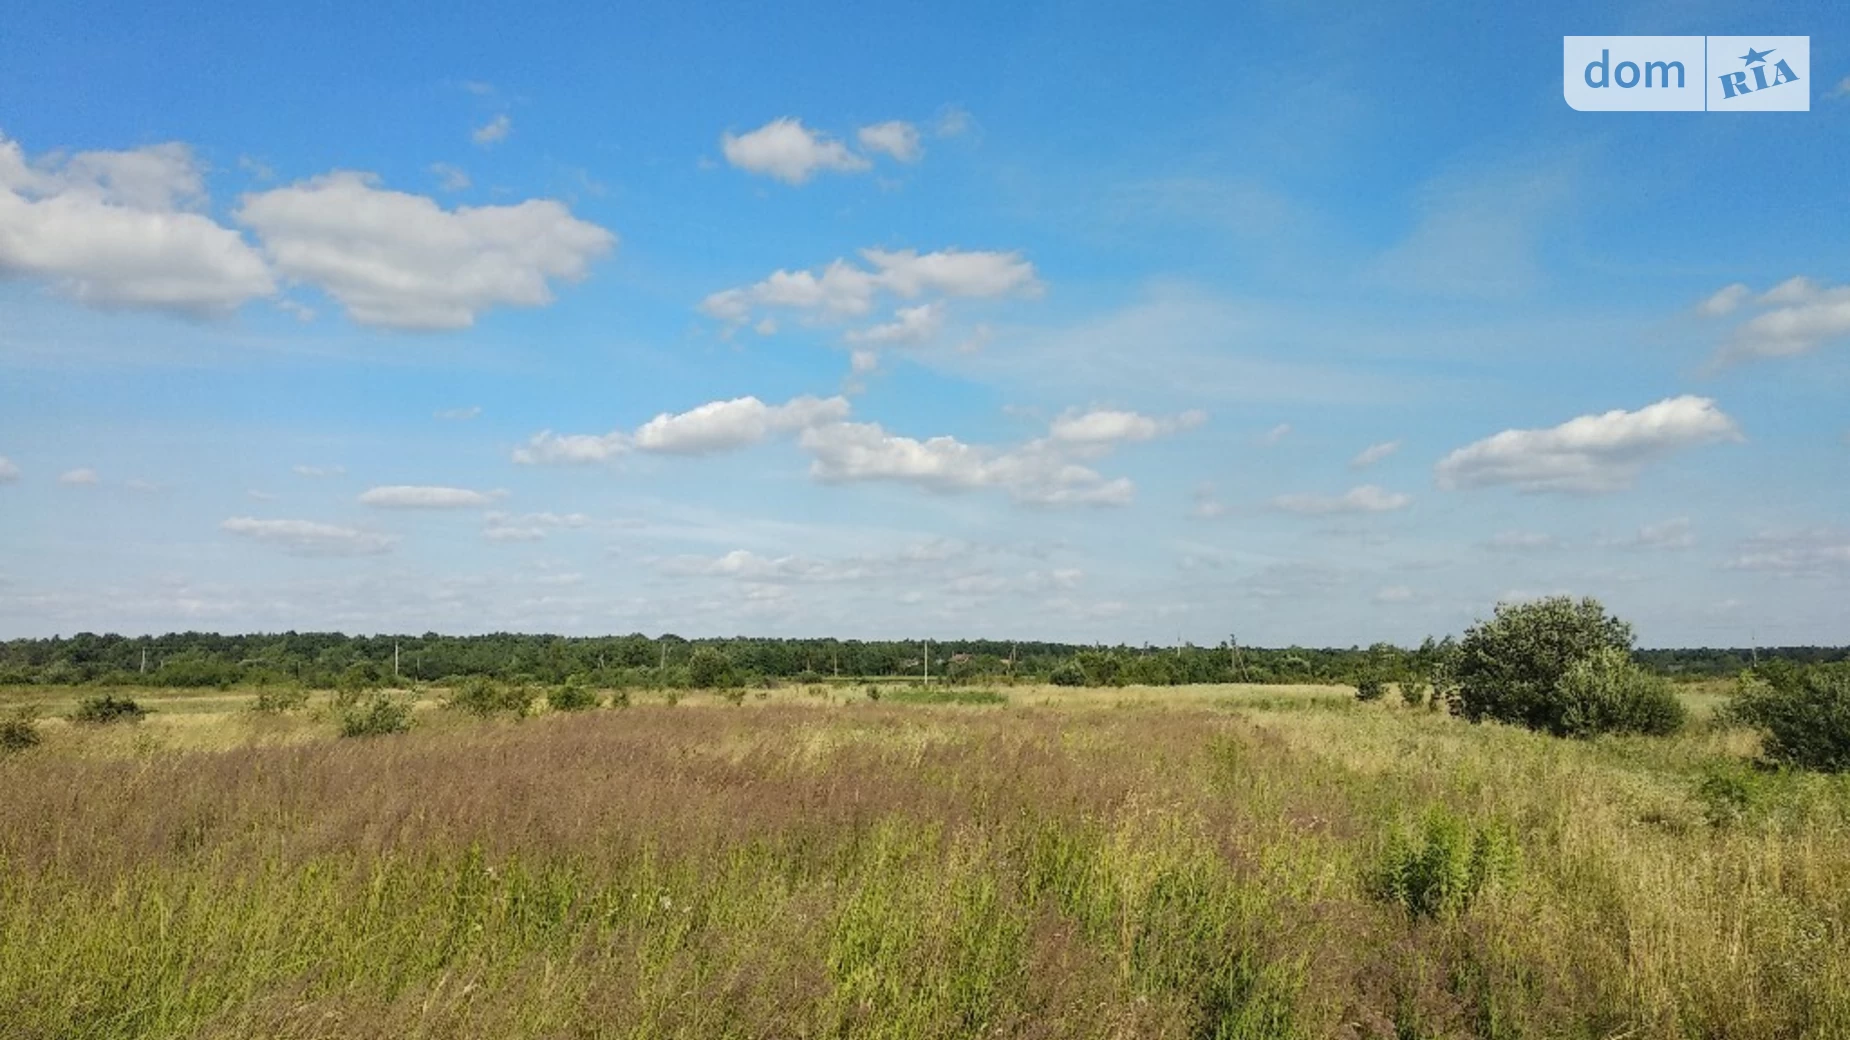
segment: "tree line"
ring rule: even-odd
[[[1457,651],[1450,637],[1408,649],[1381,642],[1365,648],[1243,647],[1224,641],[1214,646],[1112,646],[984,639],[935,641],[899,640],[727,638],[689,640],[672,634],[571,637],[526,634],[366,636],[293,632],[235,635],[196,632],[134,637],[94,633],[0,642],[0,685],[46,684],[175,687],[286,685],[320,688],[408,681],[445,682],[478,675],[512,682],[563,683],[574,680],[601,686],[688,685],[697,650],[717,654],[739,682],[924,677],[953,681],[1052,681],[1072,685],[1167,685],[1216,682],[1297,683],[1393,681],[1426,675]],[[1688,678],[1733,676],[1757,659],[1808,665],[1850,659],[1850,648],[1790,647],[1757,649],[1658,649],[1633,651],[1637,664],[1659,675]]]

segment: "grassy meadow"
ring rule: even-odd
[[[256,714],[250,693],[135,696],[155,713],[140,722],[88,727],[46,717],[39,747],[0,756],[0,1031],[7,1038],[1200,1037],[1850,1037],[1850,780],[1749,769],[1755,737],[1706,722],[1717,692],[1688,692],[1696,722],[1679,736],[1562,740],[1384,701],[1361,705],[1342,687],[1005,688],[995,697],[934,697],[890,687],[875,701],[859,686],[787,688],[732,704],[714,695],[638,695],[631,707],[484,720],[441,709],[425,690],[409,734],[340,740],[321,694],[303,712]],[[46,688],[0,692],[0,707],[30,700],[54,716],[75,706],[68,692]]]

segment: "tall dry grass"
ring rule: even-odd
[[[321,721],[221,716],[223,747],[189,751],[155,739],[63,732],[0,766],[0,1033],[10,1037],[1179,1037],[1373,1036],[1802,1037],[1850,1032],[1850,794],[1840,780],[1773,776],[1743,810],[1714,823],[1699,792],[1703,773],[1752,750],[1737,733],[1575,743],[1306,691],[1270,696],[1222,691],[1163,703],[1136,694],[1064,704],[1015,693],[1008,707],[778,701],[660,707],[481,722],[426,710],[410,735],[334,741]],[[1422,917],[1372,895],[1368,880],[1399,835],[1436,812],[1515,836],[1516,864],[1461,910]]]

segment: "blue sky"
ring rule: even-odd
[[[1850,55],[1841,5],[1245,5],[540,5],[427,14],[380,3],[219,13],[154,4],[26,5],[0,36],[0,636],[179,629],[953,636],[1347,645],[1459,631],[1500,600],[1560,592],[1601,596],[1652,645],[1843,642],[1850,577]],[[1560,96],[1562,35],[1809,34],[1810,113],[1577,113]]]

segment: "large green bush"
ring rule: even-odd
[[[596,692],[579,683],[569,682],[550,691],[547,696],[548,706],[555,711],[572,712],[596,708],[599,704],[599,698]]]
[[[1840,667],[1803,669],[1775,665],[1744,676],[1726,713],[1729,718],[1763,731],[1763,753],[1773,762],[1829,772],[1850,771],[1850,672]]]
[[[1623,650],[1604,648],[1571,664],[1555,691],[1560,707],[1558,732],[1571,736],[1588,736],[1609,732],[1624,733],[1667,734],[1680,729],[1687,713],[1666,680],[1642,671]]]
[[[1472,721],[1496,720],[1558,735],[1587,736],[1604,732],[1666,733],[1682,724],[1682,708],[1668,690],[1632,665],[1628,656],[1634,638],[1630,624],[1608,615],[1598,600],[1551,597],[1520,604],[1499,604],[1492,619],[1471,627],[1460,642],[1450,673],[1457,685],[1450,701],[1455,712]]]
[[[699,647],[691,654],[688,664],[688,680],[693,687],[701,689],[717,689],[731,684],[733,671],[730,659],[720,651],[709,647]]]
[[[503,683],[483,676],[471,676],[455,686],[444,700],[444,707],[483,717],[505,712],[523,718],[531,708],[532,693],[523,685]]]
[[[370,737],[407,732],[411,726],[411,705],[383,694],[372,696],[367,702],[350,706],[341,715],[339,721],[340,734],[344,737]]]

